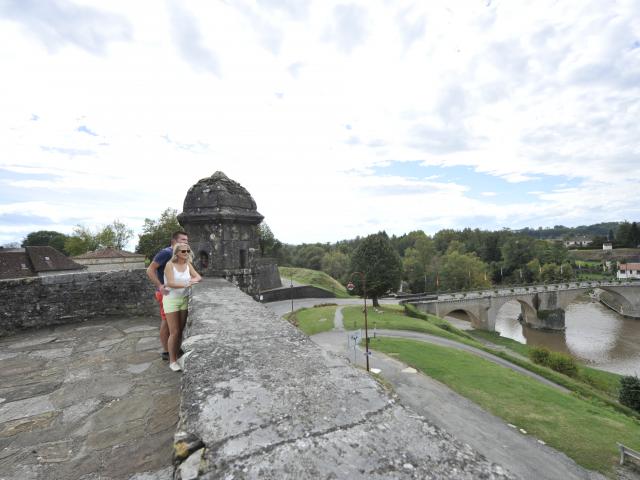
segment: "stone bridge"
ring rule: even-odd
[[[521,307],[522,320],[532,328],[555,330],[565,330],[565,308],[580,295],[595,289],[601,302],[621,315],[633,318],[640,318],[640,282],[611,282],[591,281],[558,284],[508,288],[441,295],[436,299],[415,299],[405,302],[413,305],[421,311],[443,317],[455,311],[463,311],[468,315],[474,327],[494,332],[497,313],[506,302],[517,300]]]

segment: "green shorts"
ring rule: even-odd
[[[188,310],[188,296],[163,296],[163,307],[165,314],[180,311],[184,311]]]

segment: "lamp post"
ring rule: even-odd
[[[366,370],[368,371],[370,370],[369,363],[369,344],[368,329],[367,310],[366,297],[367,299],[366,286],[366,275],[362,272],[352,272],[351,277],[356,274],[360,276],[362,283],[363,288],[364,306],[365,332]],[[354,290],[355,286],[351,279],[347,285],[347,289],[351,291]]]

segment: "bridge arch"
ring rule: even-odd
[[[452,313],[457,312],[461,312],[467,315],[473,327],[477,329],[482,329],[486,328],[481,319],[477,308],[468,308],[462,305],[457,304],[449,305],[444,304],[439,306],[437,315],[443,318]]]
[[[629,289],[622,289],[619,287],[603,286],[599,286],[600,292],[599,298],[603,304],[621,315],[631,317],[637,318],[640,312],[640,308],[637,306],[639,297],[638,293]],[[635,302],[633,302],[633,297],[635,297]]]

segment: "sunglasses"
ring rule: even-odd
[[[180,250],[180,253],[189,253],[192,251],[188,250]]]

